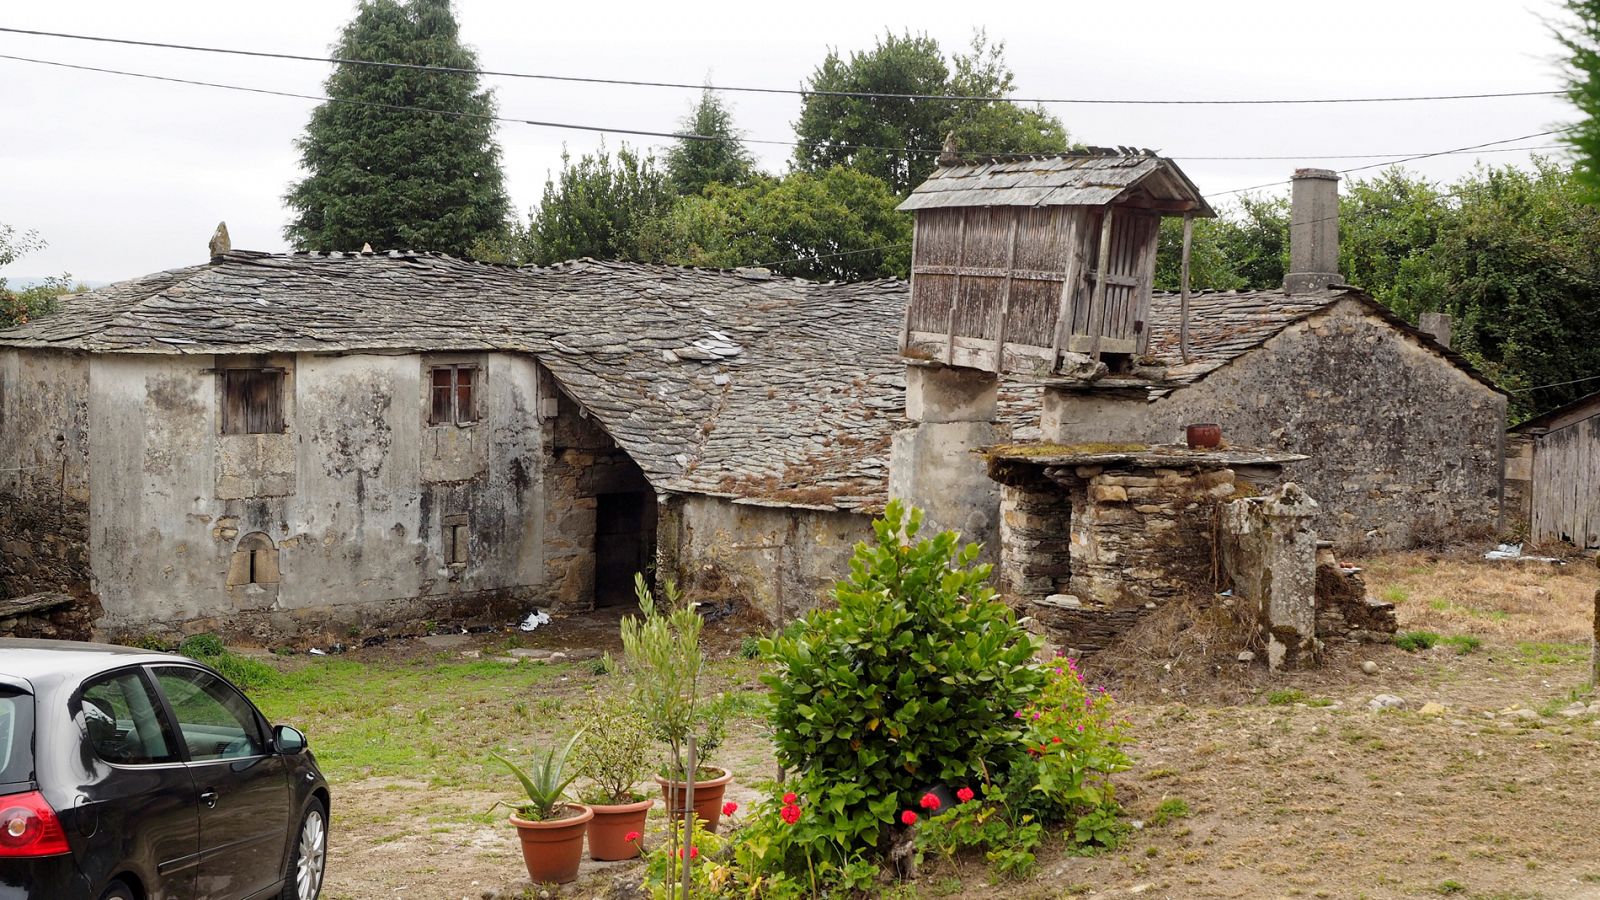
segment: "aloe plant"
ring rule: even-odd
[[[544,821],[556,818],[556,809],[565,803],[565,791],[578,776],[577,772],[566,774],[567,758],[583,732],[579,730],[559,752],[553,745],[545,753],[542,759],[535,755],[530,767],[526,770],[497,753],[490,754],[508,767],[523,785],[528,799],[526,803],[515,804],[520,816],[531,821]]]

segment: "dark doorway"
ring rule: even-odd
[[[647,577],[655,552],[656,501],[653,491],[619,493],[597,495],[595,541],[595,607],[604,607],[635,603],[634,582],[635,573],[645,572]]]

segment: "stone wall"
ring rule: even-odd
[[[407,620],[489,617],[505,620],[530,603],[543,579],[543,474],[536,363],[511,354],[478,354],[477,421],[461,425],[429,425],[424,384],[435,358],[427,355],[301,355],[251,359],[107,354],[91,358],[89,372],[90,557],[106,633],[213,630],[262,635],[330,631],[337,636]],[[220,435],[217,368],[243,363],[275,365],[285,370],[283,434]],[[241,550],[267,546],[272,576],[252,582],[236,577]],[[449,546],[459,532],[466,544],[464,561],[451,563]]]
[[[1503,513],[1503,531],[1509,536],[1519,540],[1529,535],[1532,518],[1533,480],[1533,463],[1536,439],[1531,435],[1511,431],[1506,436]]]
[[[1496,531],[1506,399],[1353,300],[1343,300],[1286,330],[1195,384],[1155,402],[1120,400],[1084,393],[1047,392],[1043,426],[1044,439],[1061,443],[1181,441],[1185,423],[1218,422],[1228,443],[1304,453],[1313,459],[1292,465],[1287,474],[1323,504],[1318,533],[1346,549],[1390,549]]]
[[[661,533],[662,573],[676,578],[685,589],[712,600],[736,597],[748,600],[771,624],[783,625],[823,602],[836,582],[847,576],[855,543],[874,540],[870,516],[843,511],[757,505],[700,495],[680,495],[672,497],[663,511]]]
[[[89,366],[87,357],[75,354],[43,354],[11,350],[0,351],[0,599],[58,590],[81,597],[88,594],[91,582],[89,548]]]

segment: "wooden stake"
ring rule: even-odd
[[[1100,347],[1105,316],[1105,293],[1115,208],[1107,206],[1103,214],[1099,244],[1099,254],[1094,288],[1092,293],[1088,318],[1090,338],[1090,355],[1096,360],[1100,360]]]
[[[1182,361],[1187,364],[1190,360],[1189,341],[1190,260],[1193,231],[1193,213],[1185,213],[1183,217],[1183,231],[1181,265],[1180,318],[1180,349]]]
[[[682,886],[682,900],[689,900],[692,883],[691,879],[693,839],[697,823],[693,802],[694,785],[697,769],[696,749],[694,735],[690,734],[687,740],[687,750],[684,797],[685,814],[684,819],[684,839],[681,850],[683,867]]]
[[[1594,619],[1591,652],[1591,669],[1589,683],[1590,688],[1593,689],[1600,685],[1600,590],[1597,590],[1594,597]],[[1600,568],[1600,555],[1596,555],[1596,566]]]

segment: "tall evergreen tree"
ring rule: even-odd
[[[1562,137],[1574,150],[1574,177],[1588,202],[1600,204],[1600,0],[1566,0],[1565,7],[1573,21],[1565,28],[1556,29],[1556,37],[1568,50],[1567,77],[1568,97],[1581,115],[1581,119]]]
[[[316,108],[297,146],[307,175],[283,197],[294,216],[284,235],[298,249],[357,250],[366,242],[379,249],[418,249],[463,254],[480,241],[503,233],[509,208],[494,131],[492,94],[475,75],[357,65],[338,65],[325,84],[330,101]],[[345,27],[335,52],[341,58],[466,69],[478,68],[477,54],[462,44],[449,0],[361,0],[355,18]],[[416,107],[441,112],[431,113],[362,104]]]
[[[852,53],[847,61],[832,49],[808,81],[810,90],[836,93],[806,95],[796,129],[798,145],[794,156],[796,168],[814,173],[841,164],[884,180],[897,194],[907,194],[931,172],[946,135],[954,132],[958,147],[965,153],[1047,152],[1067,150],[1067,133],[1059,120],[1040,109],[1025,109],[1004,99],[1014,88],[1014,77],[1003,58],[1004,44],[991,44],[979,30],[968,53],[947,62],[937,42],[927,35],[885,35],[870,52]],[[993,101],[953,101],[899,97],[836,96],[849,93],[993,97]]]
[[[747,182],[754,173],[754,158],[739,139],[739,134],[733,126],[731,111],[725,103],[710,90],[705,90],[691,114],[682,121],[682,128],[685,133],[711,137],[716,140],[678,139],[668,151],[665,162],[668,179],[674,191],[683,196],[699,194],[711,183],[738,185]]]

